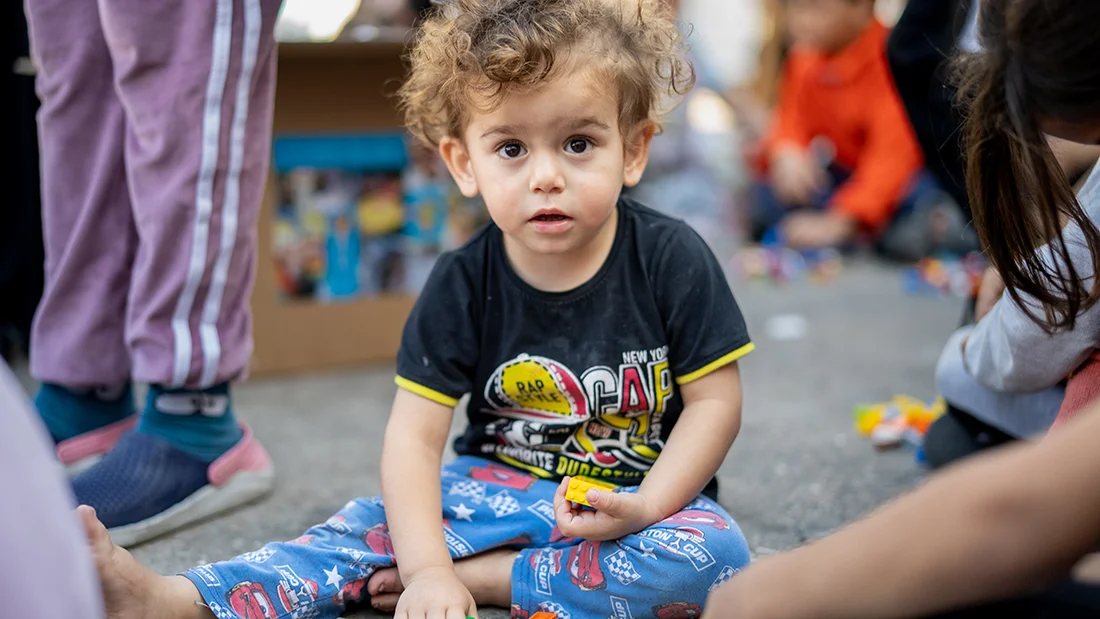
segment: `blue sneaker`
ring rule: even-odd
[[[100,520],[107,528],[114,543],[124,547],[133,546],[259,498],[273,488],[274,473],[270,458],[247,426],[242,426],[243,436],[236,446],[212,463],[208,463],[169,444],[159,438],[135,431],[126,432],[101,460],[71,480],[77,503],[94,507]]]

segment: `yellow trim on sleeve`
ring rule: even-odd
[[[755,344],[751,342],[721,357],[699,369],[682,376],[676,377],[676,382],[681,385],[689,383],[705,376],[720,368],[725,366],[739,359],[752,352],[755,348]]]
[[[394,377],[396,385],[403,389],[432,401],[451,408],[457,406],[459,400],[414,382],[398,375]]]

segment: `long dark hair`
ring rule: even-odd
[[[959,57],[961,103],[968,111],[962,134],[967,152],[967,187],[976,226],[990,261],[1002,277],[1011,296],[1033,320],[1049,331],[1073,328],[1077,314],[1098,302],[1100,287],[1082,279],[1070,261],[1062,230],[1068,223],[1079,226],[1090,251],[1094,273],[1100,275],[1100,233],[1082,209],[1040,126],[1047,119],[1071,124],[1100,121],[1100,0],[982,0],[979,12],[979,37],[983,51]],[[1041,306],[1042,317],[1020,298],[1026,294]],[[1049,242],[1050,253],[1035,251]]]

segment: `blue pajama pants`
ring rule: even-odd
[[[716,503],[702,496],[668,519],[617,541],[599,542],[563,538],[555,525],[552,503],[558,483],[537,478],[516,469],[475,457],[461,456],[442,470],[443,525],[450,554],[456,559],[505,547],[520,550],[512,571],[512,617],[523,619],[541,610],[555,612],[559,619],[586,619],[591,617],[680,619],[699,616],[708,591],[729,579],[750,562],[746,539],[732,518]],[[380,497],[354,499],[335,515],[291,542],[276,542],[227,561],[197,567],[186,572],[218,619],[310,619],[339,617],[347,604],[367,601],[366,581],[376,570],[394,565],[393,550]]]

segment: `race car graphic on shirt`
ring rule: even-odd
[[[579,380],[567,367],[556,361],[544,357],[522,354],[517,357],[500,365],[487,382],[484,395],[487,402],[501,413],[516,419],[553,424],[581,422],[588,418],[587,402]]]
[[[618,367],[600,365],[587,368],[579,377],[563,363],[543,356],[522,354],[498,366],[485,384],[484,397],[488,407],[482,411],[500,418],[484,426],[484,435],[491,441],[481,445],[482,454],[495,456],[506,463],[532,472],[543,478],[570,476],[606,477],[610,481],[640,479],[652,466],[664,446],[662,438],[662,419],[675,392],[665,346],[654,349],[626,351]]]

